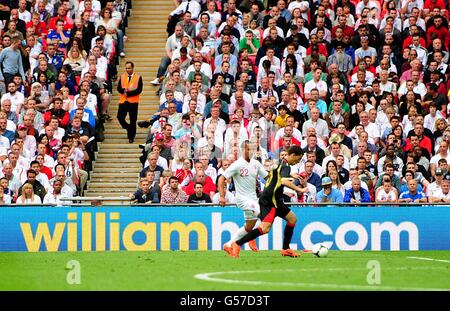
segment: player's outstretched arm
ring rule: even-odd
[[[294,190],[298,192],[301,192],[302,188],[295,185],[293,181],[295,180],[292,178],[285,178],[287,177],[281,179],[281,181],[282,185]]]
[[[220,174],[218,181],[218,188],[220,196],[219,200],[219,204],[222,206],[224,206],[226,203],[225,194],[226,196],[226,189],[225,191],[226,181],[225,176],[221,175]]]

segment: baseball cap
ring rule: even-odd
[[[308,176],[309,175],[305,172],[301,172],[299,175],[301,178],[306,179]]]
[[[323,177],[322,180],[322,186],[329,185],[333,184],[332,183],[331,179],[329,178],[331,177]]]
[[[165,135],[162,133],[158,133],[155,135],[155,139],[158,140],[163,140],[165,139]]]
[[[19,125],[18,125],[17,129],[20,130],[26,129],[26,126],[22,124],[21,124]]]
[[[443,172],[441,168],[437,168],[435,172],[435,175],[443,175]]]

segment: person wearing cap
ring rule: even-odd
[[[430,198],[437,196],[435,194],[441,191],[442,184],[444,177],[447,174],[442,169],[438,167],[435,171],[434,180],[427,188],[426,191],[427,196]]]
[[[165,159],[166,159],[167,163],[171,164],[170,163],[171,160],[172,162],[173,156],[172,158],[172,153],[170,150],[170,148],[166,148],[164,145],[164,142],[166,138],[166,134],[165,136],[164,133],[160,132],[158,133],[156,133],[155,138],[152,145],[160,147],[159,148],[159,155]]]
[[[341,191],[337,189],[332,187],[332,182],[330,178],[331,177],[326,176],[324,177],[323,177],[321,182],[322,190],[320,190],[317,194],[317,202],[320,203],[342,203],[343,201],[343,197]]]

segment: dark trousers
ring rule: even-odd
[[[138,103],[132,103],[124,102],[123,104],[119,104],[118,112],[117,114],[117,118],[119,122],[122,127],[123,128],[127,130],[127,133],[128,139],[134,139],[136,135],[136,127],[138,111]],[[127,113],[129,114],[129,119],[130,123],[127,123],[125,119],[126,119]]]
[[[8,92],[8,84],[13,81],[14,75],[14,74],[7,73],[3,73],[4,79],[5,84],[6,92]]]

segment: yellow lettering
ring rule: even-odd
[[[68,222],[67,227],[67,251],[77,251],[77,222]],[[77,213],[68,213],[67,215],[67,219],[70,220],[77,220]]]
[[[105,213],[96,213],[95,236],[96,234],[96,251],[105,251],[106,249],[106,217]]]
[[[179,250],[189,250],[189,236],[192,231],[196,231],[198,238],[198,250],[207,250],[207,242],[208,234],[206,226],[200,222],[194,222],[190,223],[186,226],[183,222],[174,222],[172,223],[161,223],[161,250],[170,250],[171,241],[171,236],[172,232],[177,231],[179,235]]]
[[[82,239],[82,251],[91,251],[92,249],[92,224],[91,213],[82,213],[82,233],[81,231]]]
[[[51,237],[47,223],[39,223],[34,236],[32,232],[30,223],[20,223],[20,225],[22,232],[27,248],[28,252],[38,252],[43,238],[44,242],[44,245],[47,251],[52,252],[58,251],[64,231],[65,227],[65,223],[56,223],[54,231]]]
[[[119,251],[120,249],[120,224],[118,223],[110,222],[110,250],[113,251]],[[110,213],[110,220],[119,220],[120,218],[120,213]]]
[[[156,250],[156,224],[154,223],[132,222],[124,230],[122,237],[123,243],[126,250],[133,251],[141,251]],[[145,234],[146,238],[144,243],[140,244],[136,244],[133,240],[133,236],[137,231],[141,231]]]

